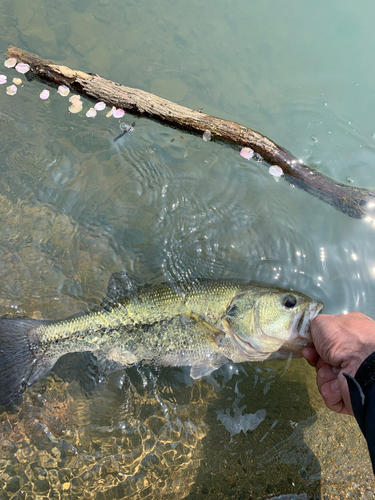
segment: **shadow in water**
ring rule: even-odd
[[[316,412],[310,404],[308,392],[304,380],[303,365],[298,361],[273,363],[269,362],[237,366],[241,373],[225,384],[218,396],[218,401],[208,409],[206,421],[211,430],[203,441],[203,456],[194,487],[187,498],[194,500],[211,498],[266,499],[281,495],[288,495],[284,498],[295,498],[291,495],[307,495],[306,498],[320,499],[320,480],[321,474],[320,463],[304,439],[304,429],[316,423]],[[224,410],[216,410],[219,406]]]

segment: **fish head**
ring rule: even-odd
[[[310,332],[310,325],[312,320],[323,308],[323,304],[312,299],[302,293],[275,288],[249,286],[249,289],[235,297],[227,311],[222,323],[223,329],[230,337],[241,359],[258,360],[269,358],[285,358],[291,355],[300,356],[303,348],[312,344]]]

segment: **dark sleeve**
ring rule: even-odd
[[[374,473],[375,473],[375,351],[361,364],[354,378],[347,374],[343,373],[347,379],[354,415],[367,442]]]

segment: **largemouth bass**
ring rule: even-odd
[[[115,274],[110,278],[107,297],[98,310],[59,321],[0,318],[0,404],[6,404],[20,396],[26,388],[45,375],[63,354],[75,352],[90,351],[125,366],[141,361],[157,363],[166,366],[190,366],[193,380],[208,375],[228,361],[239,362],[272,358],[286,358],[291,354],[300,357],[302,348],[311,342],[309,331],[310,322],[322,309],[323,305],[302,294],[265,285],[248,283],[232,280],[196,280],[189,283],[171,282],[160,284],[149,284],[125,271]]]

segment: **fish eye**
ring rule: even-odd
[[[297,301],[296,297],[291,294],[288,294],[284,296],[282,302],[284,307],[288,308],[286,309],[290,309],[294,308],[297,303]]]

